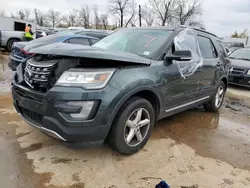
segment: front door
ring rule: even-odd
[[[165,108],[167,113],[173,111],[178,110],[178,107],[182,108],[184,106],[193,103],[196,99],[195,97],[199,89],[199,84],[201,79],[202,73],[202,66],[200,62],[201,60],[200,58],[201,56],[198,45],[197,37],[195,32],[190,29],[185,29],[179,33],[176,37],[174,41],[173,47],[169,53],[173,53],[176,50],[187,50],[191,51],[192,55],[191,61],[173,61],[165,68],[167,69],[165,75],[166,82],[165,93]]]

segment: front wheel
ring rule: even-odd
[[[126,102],[118,113],[113,124],[108,140],[111,147],[120,153],[129,155],[135,153],[141,149],[147,142],[151,134],[152,130],[154,126],[154,110],[150,102],[145,99],[137,97],[133,97]]]
[[[224,82],[221,81],[221,82],[217,88],[216,92],[209,102],[205,104],[204,105],[205,110],[212,112],[218,112],[222,105],[224,99],[226,88]]]
[[[7,49],[10,53],[11,52],[13,44],[15,43],[13,42],[19,42],[19,40],[17,39],[10,39],[7,44]]]

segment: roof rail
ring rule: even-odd
[[[191,27],[196,30],[199,31],[209,34],[218,38],[220,38],[218,36],[212,33],[202,29],[196,27],[184,25],[180,25],[179,27],[184,28]]]

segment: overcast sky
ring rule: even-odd
[[[208,31],[210,31],[220,36],[228,36],[235,31],[241,31],[246,28],[250,30],[250,0],[203,0],[203,13],[202,18]],[[37,8],[43,11],[46,11],[51,8],[59,11],[65,13],[74,8],[80,8],[82,4],[87,4],[91,6],[97,4],[100,11],[104,13],[108,10],[107,6],[108,4],[108,0],[0,0],[0,9],[4,8],[7,14],[14,13],[18,10],[24,8],[28,8],[32,9]],[[147,0],[137,0],[137,2],[143,4]]]

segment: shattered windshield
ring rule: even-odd
[[[159,49],[160,49],[168,37],[171,31],[167,30],[160,30],[146,29],[148,30],[142,29],[137,29],[133,30],[121,30],[114,33],[110,35],[98,42],[93,45],[93,46],[109,50],[119,51],[132,53],[135,54],[146,57],[147,58],[152,58],[152,55]]]

